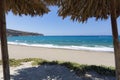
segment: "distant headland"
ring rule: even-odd
[[[7,36],[45,36],[43,34],[39,33],[30,32],[22,31],[17,30],[7,29]]]

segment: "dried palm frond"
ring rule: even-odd
[[[91,17],[95,17],[97,19],[95,20],[102,19],[107,19],[110,14],[110,9],[111,11],[110,6],[110,1],[112,0],[60,0],[59,5],[58,4],[59,8],[59,9],[58,13],[60,17],[61,16],[64,18],[68,16],[70,16],[72,20],[75,20],[80,22],[83,21],[81,22],[87,21],[87,19]],[[116,2],[116,9],[117,17],[120,16],[120,0],[116,0],[117,4]]]
[[[61,0],[42,0],[48,5],[58,5],[60,1]]]
[[[36,15],[40,15],[38,16],[45,14],[43,13],[48,13],[50,11],[46,5],[43,1],[44,0],[6,0],[6,9],[5,7],[6,11],[6,12],[11,11],[16,15],[22,15],[22,14],[34,16]]]

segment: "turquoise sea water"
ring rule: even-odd
[[[78,50],[87,50],[102,51],[113,51],[112,36],[16,36],[12,37],[8,37],[8,40],[9,44],[20,45],[30,46],[39,47],[57,48],[71,49]]]

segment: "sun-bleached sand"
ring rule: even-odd
[[[96,65],[114,66],[113,67],[115,66],[114,58],[114,54],[111,52],[105,52],[93,51],[77,50],[60,49],[47,48],[39,47],[37,47],[23,46],[17,45],[8,45],[9,51],[9,57],[12,58],[18,59],[27,58],[39,58],[51,61],[55,60],[62,61],[66,61],[73,62],[81,64]],[[1,59],[1,54],[0,57]]]
[[[83,75],[79,75],[79,76],[72,70],[71,70],[68,68],[64,66],[56,65],[48,65],[46,64],[37,66],[33,66],[32,67],[31,62],[24,62],[26,63],[22,63],[22,65],[15,67],[10,67],[10,80],[115,80],[115,76],[104,76],[97,73],[93,71],[89,71],[87,72]],[[2,68],[1,70],[2,65],[1,67],[0,65],[0,80],[4,80],[3,77]]]
[[[62,61],[66,61],[73,62],[81,64],[95,65],[99,65],[112,66],[114,67],[114,54],[111,52],[102,52],[92,51],[78,50],[60,49],[47,48],[39,47],[22,46],[18,45],[8,45],[9,51],[9,57],[12,58],[18,59],[29,58],[39,58],[51,61],[55,60]],[[10,75],[11,79],[9,80],[115,80],[115,77],[109,76],[101,76],[96,73],[94,74],[93,72],[87,73],[83,77],[81,76],[77,76],[75,73],[63,66],[57,65],[45,65],[35,66],[37,67],[32,66],[30,62],[27,62],[23,64],[23,65],[15,67],[10,67]],[[0,80],[3,80],[3,72],[1,64],[0,67]],[[1,60],[1,56],[0,54],[0,58]]]

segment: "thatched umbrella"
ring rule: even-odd
[[[46,6],[43,0],[0,0],[0,32],[1,46],[2,58],[3,64],[4,80],[10,80],[9,64],[9,60],[8,49],[7,43],[6,32],[6,26],[5,13],[9,11],[13,12],[15,15],[21,15],[19,16],[23,15],[21,14],[34,16],[39,15],[43,15],[44,13],[48,13],[49,11],[49,10]]]
[[[116,72],[117,80],[120,80],[120,48],[119,43],[118,32],[116,19],[120,16],[120,0],[57,0],[57,2],[54,0],[53,1],[51,4],[52,5],[53,3],[58,5],[59,9],[58,14],[64,18],[68,16],[74,21],[84,22],[88,20],[88,18],[94,17],[97,19],[95,20],[102,19],[100,20],[104,19],[108,19],[110,15],[111,19],[112,30],[113,40],[114,48],[115,58]],[[45,0],[47,1],[49,0]]]

